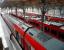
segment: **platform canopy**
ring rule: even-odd
[[[0,2],[0,6],[3,8],[10,7],[8,8],[14,7],[18,7],[22,8],[24,6],[29,7],[30,6],[34,6],[38,7],[42,5],[43,5],[43,3],[47,4],[48,5],[64,5],[64,0],[1,0]]]

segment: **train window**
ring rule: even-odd
[[[45,26],[44,30],[46,31],[47,29]]]
[[[32,25],[39,26],[39,24],[32,22],[30,22]]]
[[[51,32],[53,35],[57,35],[57,31],[55,30],[51,30]]]
[[[63,40],[64,40],[64,33],[59,32],[59,38]]]
[[[22,29],[25,29],[23,26]]]
[[[49,28],[45,27],[45,31],[48,31],[48,29]]]
[[[34,35],[30,32],[28,33],[32,36]]]
[[[46,31],[50,32],[49,31],[49,28],[47,26]]]
[[[19,34],[20,33],[16,32],[16,39],[19,44]]]

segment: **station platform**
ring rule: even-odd
[[[22,50],[16,41],[14,37],[13,38],[12,36],[13,40],[10,40],[10,36],[11,32],[6,24],[2,18],[1,14],[0,17],[0,37],[2,40],[3,49],[6,50]]]

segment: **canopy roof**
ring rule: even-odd
[[[50,5],[64,5],[64,0],[4,0],[0,5],[2,8],[11,7],[9,8],[14,7],[18,7],[22,8],[23,6],[30,7],[28,6],[33,6],[40,7],[38,6],[43,5],[43,3]]]

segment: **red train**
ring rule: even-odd
[[[4,14],[3,17],[3,18],[7,24],[8,24],[10,28],[14,28],[12,29],[13,33],[12,35],[15,37],[19,44],[22,48],[24,50],[55,50],[53,49],[58,50],[59,50],[63,49],[64,50],[64,47],[63,48],[64,44],[63,46],[63,42],[60,41],[44,33],[38,29],[30,25],[29,25],[26,23],[17,18],[13,17],[11,17],[11,15]]]
[[[50,35],[62,41],[64,41],[64,30],[60,28],[64,27],[62,25],[61,23],[61,25],[57,24],[59,26],[57,26],[54,24],[47,24],[51,22],[46,23],[45,21],[44,23],[36,20],[28,19],[30,20],[25,19],[20,16],[17,16],[13,14],[10,15],[14,15],[12,16],[18,18],[31,25],[39,29],[43,28],[44,26],[44,32],[45,32]],[[62,18],[61,20],[63,20]],[[51,23],[53,23],[52,21]],[[55,21],[56,21],[56,20],[55,19]]]

